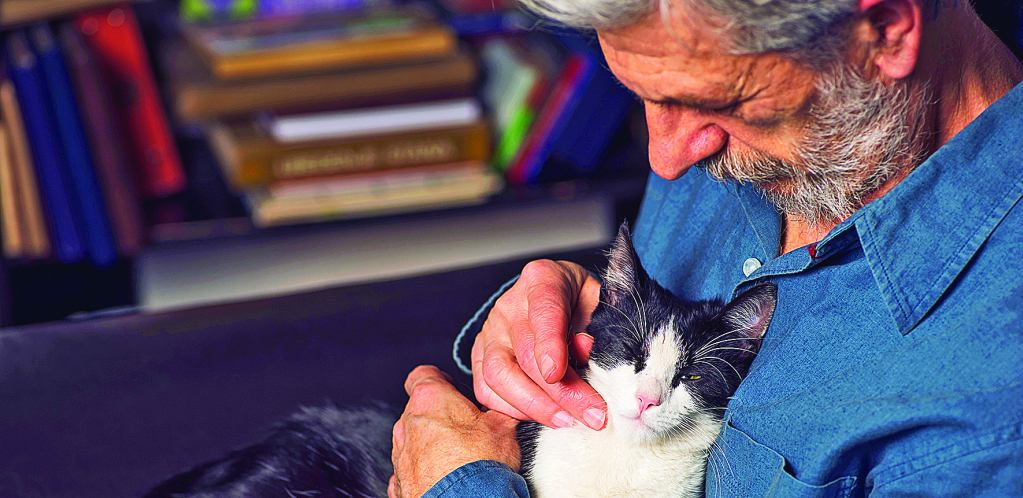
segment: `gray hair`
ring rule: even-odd
[[[672,11],[678,8],[683,15],[697,14],[697,19],[709,17],[722,23],[734,54],[751,54],[769,52],[790,53],[795,59],[818,69],[837,58],[840,50],[845,46],[846,28],[858,12],[859,0],[521,0],[526,7],[548,18],[574,28],[610,29],[630,25],[658,11],[666,20]],[[935,7],[940,0],[925,0],[926,4]]]

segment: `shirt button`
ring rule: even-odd
[[[761,263],[757,258],[749,258],[744,261],[742,266],[742,270],[745,276],[749,276],[763,265]]]

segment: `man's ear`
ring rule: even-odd
[[[860,0],[860,12],[868,26],[866,27],[873,42],[873,48],[869,52],[871,59],[864,62],[875,67],[868,68],[868,73],[876,71],[888,79],[895,80],[906,78],[912,73],[917,64],[923,31],[923,18],[924,8],[921,0]]]

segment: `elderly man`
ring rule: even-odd
[[[611,71],[645,102],[653,172],[633,238],[645,269],[667,289],[687,298],[732,297],[765,279],[778,285],[778,306],[753,368],[728,406],[705,488],[708,496],[1023,496],[1023,223],[1023,94],[1021,65],[963,0],[648,0],[535,0],[535,9],[566,24],[595,28]],[[492,411],[480,412],[429,366],[418,369],[409,376],[410,403],[395,430],[393,496],[515,496],[524,493],[513,436],[516,419],[532,419],[553,427],[582,423],[598,431],[605,425],[606,405],[568,366],[569,354],[584,362],[591,340],[583,332],[601,284],[581,268],[568,262],[538,261],[526,266],[518,282],[500,298],[471,350],[476,395]]]

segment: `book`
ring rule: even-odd
[[[589,175],[600,162],[604,151],[624,120],[630,107],[636,102],[634,96],[623,87],[607,69],[599,55],[594,52],[597,57],[598,63],[594,72],[581,96],[573,114],[566,118],[566,123],[554,138],[546,163],[546,170],[539,176],[546,181],[553,179],[559,180],[565,177],[575,177]],[[574,39],[568,43],[582,44],[582,40]],[[586,126],[578,126],[578,123],[586,123]],[[580,50],[589,48],[581,46]]]
[[[246,193],[254,224],[261,227],[387,214],[470,205],[484,202],[487,198],[500,190],[503,185],[501,177],[480,160],[471,162],[367,173],[324,180],[286,183],[253,190]]]
[[[25,230],[21,221],[18,203],[17,184],[13,164],[12,164],[7,130],[5,124],[0,121],[0,238],[2,238],[2,252],[5,259],[17,259],[24,256]]]
[[[522,46],[514,40],[499,37],[486,40],[481,47],[481,55],[488,74],[481,93],[492,113],[497,139],[492,164],[505,171],[520,148],[547,94],[557,69],[553,61],[544,56],[547,46],[534,43]]]
[[[6,128],[14,180],[18,186],[15,190],[24,234],[24,256],[29,259],[40,259],[49,257],[52,253],[50,237],[48,233],[33,160],[20,111],[13,82],[8,78],[5,67],[0,66],[0,117]]]
[[[225,19],[242,19],[254,16],[258,9],[257,0],[181,0],[179,6],[179,13],[181,18],[192,22],[204,22]]]
[[[448,27],[419,9],[377,9],[356,14],[344,13],[258,19],[220,25],[183,24],[182,32],[185,39],[203,59],[216,77],[223,80],[304,73],[378,64],[388,64],[451,55],[456,49],[456,37]]]
[[[11,78],[15,84],[20,109],[33,158],[48,226],[52,237],[54,253],[61,262],[69,263],[81,260],[85,255],[81,227],[75,219],[76,213],[69,188],[70,181],[63,169],[63,150],[51,110],[45,81],[36,56],[31,49],[26,31],[20,30],[10,34],[7,39],[6,54]]]
[[[363,107],[393,102],[434,99],[450,95],[470,95],[479,72],[476,62],[464,50],[442,58],[392,65],[336,71],[318,74],[225,81],[217,80],[199,60],[191,49],[182,44],[171,44],[162,54],[176,116],[183,121],[192,123],[215,118],[253,114],[263,111],[289,111],[325,104],[338,107]]]
[[[483,117],[482,108],[475,98],[460,99],[368,108],[317,113],[306,113],[271,117],[266,124],[275,141],[290,143],[322,139],[337,139],[378,134],[408,132],[443,127],[466,125],[478,121]]]
[[[128,149],[138,174],[139,191],[142,196],[149,198],[165,197],[179,192],[185,187],[186,178],[156,84],[137,21],[131,9],[123,7],[78,13],[75,19],[75,25],[110,87],[115,89],[112,93],[123,135],[129,145]]]
[[[210,132],[211,144],[219,158],[226,177],[233,188],[238,189],[303,178],[332,176],[370,171],[403,168],[421,165],[488,160],[490,151],[490,131],[486,121],[478,121],[469,125],[413,132],[294,143],[283,143],[276,141],[256,122],[248,122],[214,125]]]
[[[557,157],[567,161],[576,174],[585,174],[594,168],[617,126],[625,115],[631,100],[629,94],[615,83],[598,52],[577,37],[565,35],[557,37],[558,43],[564,44],[568,52],[557,80],[528,134],[507,169],[507,178],[511,184],[536,183],[555,151]],[[575,149],[586,147],[585,151]]]
[[[41,23],[31,28],[30,34],[43,74],[59,144],[63,147],[63,165],[71,194],[72,206],[79,221],[86,251],[94,263],[100,266],[112,264],[117,259],[117,252],[102,196],[97,179],[90,149],[87,143],[77,102],[74,96],[65,61],[53,31],[47,23]]]
[[[390,3],[386,0],[259,0],[257,10],[259,15],[263,17],[275,17],[301,15],[326,12],[349,11],[363,9],[378,4]]]
[[[92,154],[97,176],[116,241],[117,251],[120,255],[130,257],[143,245],[145,236],[140,203],[133,172],[125,150],[125,141],[116,121],[114,105],[102,75],[91,54],[85,46],[80,34],[70,22],[60,25],[60,36],[81,114],[83,125]]]
[[[137,0],[2,0],[0,4],[0,27],[7,27],[25,23],[47,19],[75,12],[79,10],[118,3],[132,2]]]

